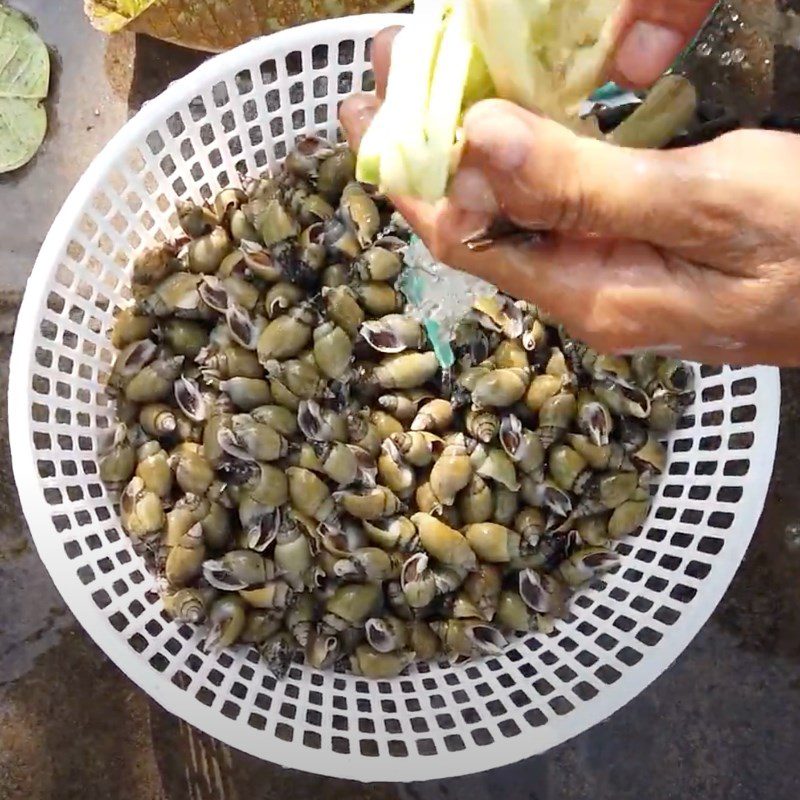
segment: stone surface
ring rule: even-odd
[[[205,56],[128,34],[109,41],[92,30],[81,14],[81,0],[14,0],[37,19],[43,38],[53,49],[56,68],[50,111],[53,126],[45,147],[30,167],[1,180],[0,320],[0,596],[0,800],[68,800],[75,798],[134,800],[272,800],[351,800],[482,800],[500,796],[510,800],[625,800],[629,798],[727,800],[790,800],[800,796],[800,598],[800,493],[796,490],[800,436],[800,373],[785,372],[781,435],[773,485],[759,529],[742,568],[711,621],[670,670],[649,689],[604,724],[544,756],[496,772],[459,780],[404,786],[376,785],[369,787],[287,771],[234,752],[168,715],[126,679],[82,632],[60,600],[32,546],[11,479],[5,401],[14,314],[38,247],[67,193],[100,148],[141,104],[199,63]],[[776,109],[800,113],[800,71],[796,52],[784,46],[776,52]],[[706,75],[709,87],[725,77]]]

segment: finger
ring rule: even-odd
[[[354,151],[358,151],[362,139],[380,106],[380,101],[374,95],[358,94],[348,98],[342,103],[339,113],[340,121],[344,129],[347,140],[350,146]]]
[[[385,97],[391,60],[391,51],[394,39],[401,29],[398,25],[380,31],[373,39],[371,53],[376,85],[376,95],[356,94],[346,99],[342,104],[340,110],[340,120],[343,125],[350,147],[357,151],[363,136],[373,119],[381,103]]]
[[[395,38],[401,29],[399,26],[393,26],[380,31],[374,38],[372,45],[371,58],[375,74],[376,92],[381,101],[385,98],[391,61],[392,46]]]
[[[763,324],[764,313],[743,288],[748,283],[671,257],[654,247],[643,243],[547,237],[541,243],[524,246],[499,245],[486,252],[473,252],[453,237],[454,226],[481,224],[484,214],[460,210],[444,202],[433,207],[418,201],[396,198],[397,207],[426,243],[437,259],[489,281],[511,296],[531,301],[565,325],[570,333],[601,352],[629,354],[644,349],[711,364],[739,364],[766,363],[777,358],[770,337],[757,331],[770,329]],[[762,321],[744,327],[742,306],[746,303]]]
[[[716,0],[627,0],[621,12],[620,37],[612,69],[612,77],[622,84],[634,88],[644,88],[655,82],[661,74],[669,68],[681,52],[693,39],[714,7]]]
[[[713,242],[720,260],[753,251],[752,225],[747,224],[747,210],[765,204],[765,169],[776,169],[760,159],[757,170],[743,163],[740,150],[730,143],[744,143],[744,138],[687,149],[662,152],[626,149],[576,135],[560,125],[502,101],[483,101],[468,112],[464,125],[466,144],[460,170],[449,191],[453,203],[471,211],[500,209],[503,214],[522,227],[613,238],[639,239],[695,257]],[[727,268],[738,269],[741,264],[732,262]]]
[[[614,340],[610,338],[611,326],[607,323],[611,308],[603,302],[595,307],[595,298],[609,279],[608,270],[619,254],[614,243],[549,236],[526,245],[499,244],[487,251],[474,251],[464,245],[457,231],[482,228],[490,219],[487,215],[460,209],[444,201],[434,206],[406,198],[391,198],[396,207],[426,244],[437,260],[486,280],[512,296],[530,300],[567,325],[570,330],[608,352],[637,346],[645,341],[642,331],[629,318],[623,326],[616,320]],[[631,277],[638,284],[652,262],[659,263],[660,257],[653,248],[644,245],[642,271]]]

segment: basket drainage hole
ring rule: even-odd
[[[531,709],[523,715],[528,724],[535,728],[543,726],[547,723],[548,719],[540,709]]]
[[[266,727],[266,718],[258,714],[251,713],[248,719],[248,725],[258,730],[264,730]]]
[[[637,640],[648,646],[655,646],[663,638],[662,634],[649,627],[643,627],[636,635]]]
[[[473,740],[477,745],[482,746],[493,744],[494,739],[488,729],[484,728],[480,728],[471,732]],[[530,724],[535,727],[533,723]]]
[[[584,681],[583,681],[572,687],[573,691],[580,700],[587,701],[593,699],[598,694],[598,690],[590,684]],[[545,717],[544,721],[546,721]]]
[[[425,738],[427,739],[421,739],[417,741],[417,750],[420,756],[434,756],[438,753],[434,740]]]
[[[522,732],[515,721],[508,719],[510,720],[505,720],[498,724],[498,728],[503,735],[507,738],[511,738],[520,734]]]
[[[575,706],[563,696],[558,696],[547,702],[559,716],[563,716],[574,710]]]
[[[453,752],[457,752],[466,749],[466,745],[461,737],[457,735],[447,735],[444,740],[448,751]]]
[[[294,729],[291,727],[283,723],[278,723],[276,726],[275,733],[276,737],[284,741],[289,742],[293,741],[294,735]]]

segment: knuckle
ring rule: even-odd
[[[526,200],[536,205],[535,216],[539,217],[547,229],[562,232],[582,232],[594,230],[600,215],[599,203],[587,189],[585,182],[579,174],[570,174],[570,169],[557,173],[551,173],[544,176],[538,188],[528,189]]]
[[[593,346],[607,343],[614,334],[614,328],[613,321],[609,316],[608,309],[599,309],[595,306],[588,308],[581,318],[579,326],[580,330],[580,335],[589,343]]]
[[[629,348],[622,338],[613,332],[605,332],[594,334],[588,337],[587,344],[600,353],[610,355],[622,352]]]
[[[607,325],[593,322],[589,323],[578,321],[576,325],[569,327],[570,334],[599,352],[610,353],[616,350],[621,344],[619,334]]]
[[[474,113],[470,114],[473,119],[478,116],[485,115],[495,115],[507,112],[509,108],[509,104],[504,100],[497,98],[491,98],[483,100],[476,104],[473,109],[469,109]]]
[[[473,125],[478,124],[485,118],[494,119],[501,115],[512,114],[516,112],[516,107],[507,101],[497,98],[490,98],[475,103],[466,113],[464,120],[464,126],[468,138]]]
[[[641,326],[626,303],[613,295],[601,294],[596,297],[593,302],[586,303],[578,324],[578,336],[597,351],[611,354],[623,352],[637,346],[641,339]]]
[[[594,165],[594,151],[578,138],[559,129],[548,128],[547,133],[550,142],[549,147],[554,156],[546,168],[546,183],[549,187],[548,203],[555,228],[567,231],[591,230],[599,214],[601,201],[591,190],[592,181],[587,179]]]
[[[769,322],[782,314],[786,307],[787,299],[795,296],[794,292],[788,289],[782,282],[756,281],[745,280],[737,284],[733,290],[718,294],[715,298],[716,312],[721,325],[728,329],[737,331],[742,335],[750,335],[769,327]]]
[[[592,231],[598,228],[601,217],[601,207],[602,201],[590,192],[580,170],[576,170],[564,178],[564,183],[554,205],[559,215],[557,224],[559,229],[571,231]]]

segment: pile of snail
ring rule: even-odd
[[[107,381],[118,411],[112,441],[100,459],[101,478],[120,492],[121,524],[152,569],[167,613],[180,622],[207,625],[204,646],[209,652],[242,643],[256,646],[270,669],[280,678],[300,655],[315,668],[343,667],[373,679],[396,676],[415,660],[459,660],[500,653],[513,632],[548,631],[566,615],[573,590],[619,564],[612,543],[636,530],[649,514],[651,478],[664,470],[667,455],[659,437],[676,425],[691,395],[691,371],[682,363],[642,353],[630,358],[600,355],[572,338],[533,306],[501,295],[480,299],[455,332],[455,366],[444,371],[396,286],[410,232],[385,199],[354,180],[354,157],[346,148],[310,137],[300,141],[277,176],[245,180],[242,188],[226,188],[209,204],[177,203],[183,237],[137,255],[132,264],[134,304],[118,313],[111,340],[119,352]]]

